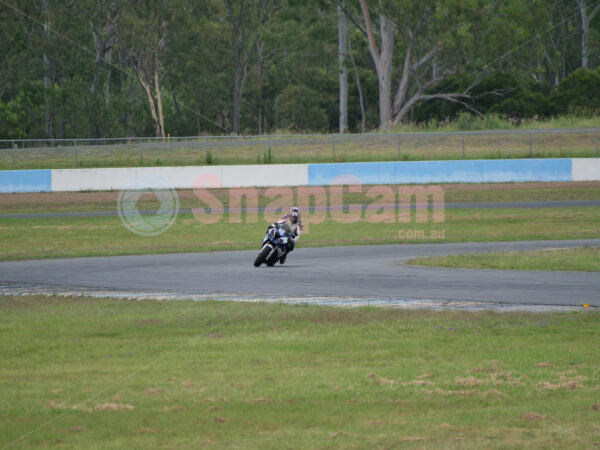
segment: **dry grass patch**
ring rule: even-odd
[[[460,386],[478,386],[484,383],[483,382],[483,381],[474,377],[466,377],[462,378],[458,377],[456,379],[455,377],[455,382]]]

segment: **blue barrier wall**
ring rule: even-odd
[[[51,184],[52,170],[46,169],[40,170],[16,170],[0,171],[0,193],[27,192],[42,192],[51,191]]]
[[[572,181],[572,159],[517,159],[513,160],[472,160],[438,161],[391,162],[308,164],[308,185],[329,185],[336,176],[351,175],[356,176],[362,184],[390,184],[460,182],[474,183],[491,182],[559,181]]]

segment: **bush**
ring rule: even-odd
[[[594,115],[600,113],[600,67],[594,71],[583,68],[577,70],[561,81],[557,89],[551,97],[551,109],[554,114],[574,113],[580,115]]]
[[[7,103],[3,103],[0,99],[0,139],[19,139],[25,137],[25,132],[21,127],[21,119],[18,105],[11,101]]]
[[[468,112],[461,112],[454,122],[455,127],[460,131],[471,131],[495,129],[511,128],[511,124],[498,115],[493,113],[487,115],[483,118],[480,117]]]
[[[303,85],[291,85],[281,92],[275,99],[275,108],[276,120],[278,127],[290,130],[294,132],[312,131],[315,132],[325,132],[328,128],[328,117],[325,110],[320,105],[319,93]]]

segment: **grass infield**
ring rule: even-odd
[[[600,444],[600,377],[595,349],[600,345],[599,312],[548,313],[438,312],[367,308],[351,309],[221,302],[151,301],[22,296],[0,298],[0,419],[0,443],[2,447],[41,426],[12,448],[48,447],[73,448],[174,448],[207,446],[257,448],[373,447],[458,448],[583,448]]]
[[[418,258],[408,261],[409,264],[443,267],[450,267],[480,269],[534,270],[571,271],[579,271],[600,272],[600,247],[587,247],[576,249],[558,249],[539,251],[521,251],[499,252],[464,254],[439,257]]]
[[[151,237],[139,236],[126,229],[118,216],[70,217],[19,219],[1,219],[0,224],[0,259],[6,260],[44,258],[169,253],[225,250],[256,249],[266,230],[267,222],[261,219],[256,223],[230,223],[226,213],[217,224],[202,224],[190,213],[180,214],[175,224],[163,234]],[[522,209],[447,209],[444,223],[370,223],[363,219],[351,224],[340,223],[329,218],[321,224],[313,224],[298,243],[302,247],[384,244],[398,244],[424,242],[460,242],[596,238],[600,236],[600,207],[571,207],[565,208]]]
[[[267,223],[260,214],[254,223],[246,223],[246,216],[240,217],[241,223],[232,223],[226,213],[217,224],[203,224],[190,212],[180,214],[172,227],[162,234],[152,237],[139,236],[127,230],[117,215],[106,216],[19,218],[0,217],[0,260],[43,258],[209,251],[220,250],[255,249],[265,231]],[[369,223],[364,216],[359,221],[349,224],[340,223],[329,217],[321,224],[312,224],[299,241],[300,247],[309,246],[396,244],[424,242],[450,242],[596,238],[600,237],[600,207],[559,207],[534,209],[516,208],[446,208],[444,223],[434,223],[430,214],[428,223],[416,223],[414,213],[410,223]],[[441,185],[445,192],[445,203],[478,202],[507,202],[561,200],[594,200],[600,198],[600,182],[580,183],[540,183],[473,185]],[[117,192],[86,192],[80,193],[16,194],[0,194],[1,214],[54,213],[81,211],[116,211]],[[178,191],[181,209],[200,208],[204,204],[190,191]],[[344,194],[344,202],[362,202],[368,199],[362,194]],[[141,200],[139,209],[157,210],[158,203],[152,200]],[[217,190],[212,192],[221,201],[224,207],[228,206],[228,194],[226,190]],[[270,201],[263,190],[259,190],[259,204],[262,208]]]

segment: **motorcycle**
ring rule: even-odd
[[[285,258],[288,252],[288,243],[291,238],[280,224],[276,223],[268,228],[265,238],[262,241],[260,250],[254,261],[254,267],[258,267],[264,262],[267,266],[273,266],[278,260],[282,265],[285,261]]]

